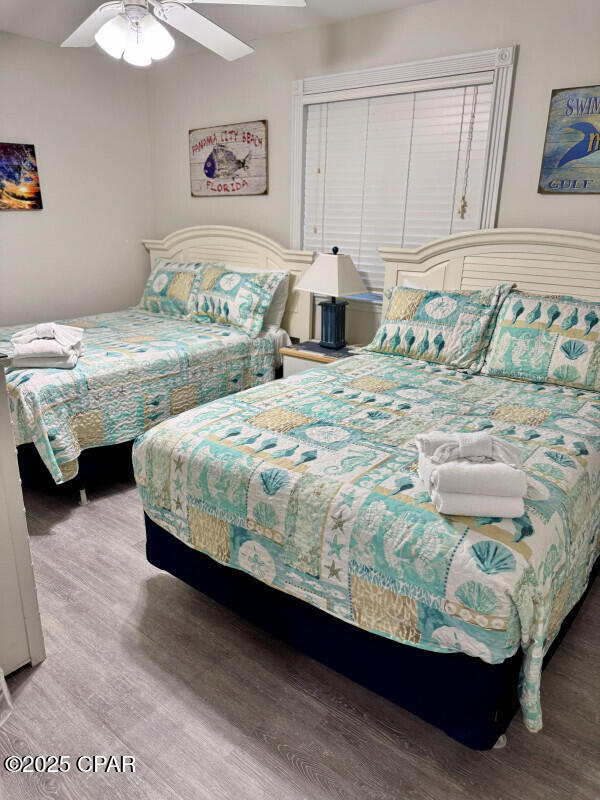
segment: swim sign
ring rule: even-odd
[[[543,193],[600,193],[600,86],[555,90],[552,94],[538,192]]]

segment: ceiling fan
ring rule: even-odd
[[[136,66],[149,66],[152,61],[164,58],[172,52],[175,43],[169,32],[158,20],[169,25],[227,60],[231,61],[253,52],[253,48],[189,7],[189,4],[200,3],[226,5],[249,5],[295,7],[306,7],[306,0],[187,0],[183,3],[178,0],[113,0],[100,6],[62,43],[61,47],[88,47],[96,43],[107,53],[117,59],[123,57],[125,61]]]

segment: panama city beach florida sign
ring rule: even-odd
[[[268,190],[267,137],[267,121],[257,121],[191,130],[189,134],[189,145],[191,180],[191,194],[195,197],[250,195],[266,194]]]
[[[542,165],[538,192],[543,193],[567,193],[600,194],[600,86],[585,87],[555,90],[552,93]]]

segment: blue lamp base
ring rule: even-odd
[[[331,302],[320,302],[321,312],[321,320],[322,328],[320,346],[331,349],[340,349],[346,346],[345,333],[345,312],[348,301],[336,302],[333,297]]]

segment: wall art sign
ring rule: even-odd
[[[34,144],[0,143],[0,210],[37,210],[42,208],[42,203]]]
[[[582,194],[600,194],[600,85],[556,90],[552,92],[538,193],[551,194],[577,193]]]
[[[267,120],[258,121],[189,130],[189,147],[191,182],[191,194],[195,197],[206,197],[244,195],[260,195],[268,193],[268,171]]]

